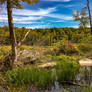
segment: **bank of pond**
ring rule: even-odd
[[[9,92],[92,92],[92,75],[92,71],[91,67],[81,67],[78,62],[77,62],[73,60],[72,61],[68,59],[64,58],[60,60],[59,60],[53,69],[49,67],[48,69],[44,68],[39,68],[36,66],[25,67],[15,68],[6,72],[1,73],[0,75],[1,85],[5,87]]]

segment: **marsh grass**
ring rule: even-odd
[[[69,81],[73,81],[75,79],[75,75],[79,72],[80,67],[78,63],[75,61],[74,60],[72,61],[66,58],[64,58],[59,61],[58,62],[55,68],[56,68],[56,74],[58,78],[58,82]]]
[[[56,67],[55,65],[55,69],[56,73],[54,75],[52,69],[41,69],[36,67],[32,67],[32,66],[29,68],[16,68],[12,70],[7,71],[5,75],[8,83],[11,83],[17,85],[32,84],[36,85],[34,86],[39,86],[44,87],[48,86],[52,84],[54,84],[54,83],[56,80],[56,75],[58,79],[58,82],[67,81],[72,81],[75,77],[75,76],[77,73],[79,68],[80,68],[78,63],[75,62],[64,58],[64,59],[58,61]]]
[[[45,69],[41,69],[33,67],[26,69],[22,68],[18,68],[11,70],[6,73],[7,82],[12,83],[17,85],[32,84],[39,86],[44,86],[44,87],[48,85],[49,85],[49,84],[54,82],[54,78],[52,78],[52,71],[50,70]]]

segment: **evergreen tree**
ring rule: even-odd
[[[12,9],[15,8],[21,8],[24,6],[19,3],[21,2],[25,2],[31,5],[35,4],[33,3],[38,3],[39,0],[0,0],[0,3],[1,5],[5,3],[7,4],[7,8],[8,20],[9,29],[10,37],[10,41],[12,48],[11,59],[9,63],[9,66],[12,67],[14,62],[17,61],[17,47],[18,45],[16,41],[16,37],[14,29],[13,22]],[[19,44],[19,46],[21,42],[25,39],[28,34],[28,31],[24,38]]]

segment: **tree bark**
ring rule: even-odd
[[[90,23],[91,34],[92,36],[92,21],[91,14],[90,7],[89,3],[90,5],[89,0],[87,0],[87,5],[89,17]]]
[[[7,0],[7,6],[8,20],[9,29],[10,37],[10,43],[12,48],[11,57],[10,65],[12,68],[13,63],[17,60],[17,46],[16,39],[15,32],[13,28],[13,23],[12,10],[12,0]]]

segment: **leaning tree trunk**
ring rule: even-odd
[[[89,17],[90,22],[91,34],[92,36],[92,22],[91,13],[90,9],[89,0],[87,0],[87,5]]]
[[[13,23],[12,10],[12,0],[7,0],[7,6],[8,20],[9,27],[10,39],[10,43],[12,48],[11,55],[11,56],[10,64],[11,68],[14,62],[17,58],[17,48],[16,39],[15,32],[13,28]]]

